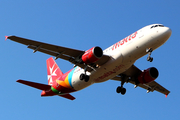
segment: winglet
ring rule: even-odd
[[[166,93],[165,97],[167,98],[168,95]]]
[[[7,40],[9,36],[5,36],[5,42]]]

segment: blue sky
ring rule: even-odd
[[[137,0],[136,1],[130,0],[125,1],[113,0],[87,0],[86,2],[83,0],[55,0],[51,1],[45,0],[33,0],[29,1],[19,0],[2,0],[0,3],[0,46],[0,51],[1,58],[0,71],[1,75],[0,116],[0,120],[13,120],[11,119],[24,120],[51,119],[55,120],[59,119],[63,120],[78,119],[95,120],[93,119],[130,120],[132,119],[137,120],[144,119],[148,120],[155,119],[170,120],[168,119],[179,120],[180,114],[180,94],[179,86],[180,84],[179,76],[180,65],[179,48],[180,8],[179,6],[180,2],[176,0],[153,0],[149,1]],[[5,35],[14,35],[35,40],[58,45],[83,50],[87,50],[94,46],[99,46],[104,49],[143,27],[155,23],[160,23],[172,28],[172,35],[168,41],[161,47],[152,53],[154,60],[152,63],[146,61],[146,56],[138,60],[135,65],[141,69],[146,69],[153,66],[159,70],[160,74],[156,81],[171,91],[167,98],[163,95],[157,92],[147,94],[145,90],[138,88],[134,89],[134,86],[129,83],[124,85],[127,90],[126,95],[116,94],[116,88],[120,82],[110,80],[103,83],[93,85],[81,91],[71,94],[77,98],[74,102],[60,97],[40,97],[41,91],[15,82],[16,80],[21,79],[47,84],[47,79],[46,60],[51,56],[38,52],[33,55],[33,51],[22,45],[9,40],[5,41]],[[58,59],[56,61],[63,72],[66,72],[74,66],[71,63]]]

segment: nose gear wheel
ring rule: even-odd
[[[153,58],[151,56],[153,49],[151,48],[147,49],[146,48],[146,52],[148,53],[147,61],[152,62],[153,60]]]

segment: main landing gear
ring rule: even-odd
[[[79,78],[81,79],[79,80],[84,80],[86,82],[90,81],[89,80],[89,76],[85,74],[82,73]]]
[[[148,54],[147,61],[152,62],[153,61],[153,57],[152,59],[151,54],[153,50],[152,48],[148,48],[150,49],[146,49],[146,51]]]
[[[84,70],[85,72],[85,74],[82,73],[79,78],[81,80],[85,80],[83,81],[87,82],[89,81],[89,77],[90,76],[86,75],[87,65]]]
[[[121,93],[123,96],[126,92],[126,88],[124,88],[120,86],[118,86],[116,90],[117,93]]]
[[[124,84],[126,80],[126,76],[125,75],[121,75],[121,86],[118,86],[116,90],[117,93],[121,93],[123,96],[126,92],[126,88],[123,87]]]

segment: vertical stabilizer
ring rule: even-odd
[[[62,71],[60,69],[57,64],[51,56],[49,59],[47,59],[46,63],[47,61],[47,67],[48,81],[48,85],[52,85],[54,81],[55,83],[56,79],[63,75]]]

